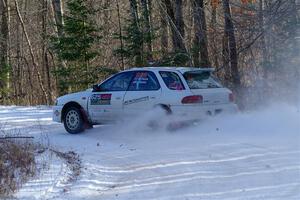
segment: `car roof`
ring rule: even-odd
[[[183,74],[183,73],[191,71],[210,71],[210,72],[214,71],[214,68],[204,68],[188,67],[141,67],[137,68],[132,68],[125,71],[129,71],[143,70],[156,71],[177,71]]]

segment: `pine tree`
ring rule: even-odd
[[[117,34],[117,38],[123,41],[125,43],[121,47],[117,48],[114,52],[116,56],[118,56],[122,58],[126,58],[128,64],[132,66],[133,65],[139,67],[148,65],[151,60],[152,62],[152,41],[154,38],[155,30],[151,30],[150,23],[151,10],[149,8],[149,1],[142,1],[142,16],[139,16],[138,7],[138,2],[135,0],[130,0],[130,19],[126,20],[126,25],[123,29],[125,34],[119,33]]]
[[[59,84],[58,82],[60,94],[68,91],[76,91],[84,89],[94,82],[96,77],[93,74],[93,66],[91,66],[90,61],[96,57],[99,53],[91,49],[93,44],[101,38],[96,34],[98,30],[95,26],[95,24],[92,19],[95,12],[94,10],[86,5],[84,0],[69,0],[67,3],[67,9],[69,10],[69,14],[64,17],[64,24],[63,26],[64,34],[56,37],[52,37],[52,43],[55,51],[60,59],[66,62],[67,67],[59,66],[55,72],[58,78]]]

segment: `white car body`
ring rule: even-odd
[[[239,109],[232,99],[232,92],[228,89],[216,83],[213,88],[190,89],[190,86],[183,74],[202,73],[211,73],[213,69],[177,67],[146,67],[144,68],[135,68],[121,72],[111,77],[98,85],[99,91],[91,89],[84,91],[63,96],[57,99],[56,104],[53,108],[53,120],[57,122],[63,122],[64,118],[64,111],[67,106],[77,106],[83,112],[85,121],[86,119],[91,124],[103,124],[112,123],[123,118],[140,114],[152,109],[158,105],[162,105],[170,110],[174,115],[183,116],[189,116],[189,118],[200,119],[203,115],[208,114],[213,115],[222,112],[235,112]],[[125,77],[122,83],[124,86],[126,76],[133,77],[129,82],[130,86],[125,86],[128,88],[123,91],[109,91],[109,89],[104,89],[111,81],[113,86],[118,80],[114,81],[113,77],[121,77]],[[158,88],[144,90],[139,88],[140,84],[144,84],[148,81],[157,81],[159,85],[151,85],[152,88],[156,87]],[[177,90],[174,82],[167,85],[167,81],[176,79],[178,76],[181,81]],[[199,102],[188,103],[195,100],[199,100]],[[186,102],[182,99],[189,97]],[[113,90],[116,88],[112,86]]]

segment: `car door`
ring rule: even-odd
[[[88,110],[93,122],[98,123],[107,123],[118,120],[122,117],[123,109],[123,104],[124,96],[134,75],[134,72],[122,72],[112,77],[104,82],[100,85],[99,85],[97,89],[93,91],[91,96],[89,100]]]
[[[152,71],[137,71],[134,75],[127,92],[126,93],[124,99],[124,114],[127,116],[132,116],[140,114],[147,111],[151,109],[158,103],[161,96],[161,88],[156,76]]]

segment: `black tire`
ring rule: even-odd
[[[157,106],[156,104],[154,108],[159,108],[164,111],[165,114],[167,115],[171,115],[172,113],[172,111],[169,106],[168,106],[164,104],[158,104]]]
[[[164,124],[159,120],[161,119],[154,119],[147,123],[148,127],[149,127],[154,131],[158,130],[159,129],[163,128]],[[159,104],[155,106],[154,109],[159,109],[163,111],[164,115],[164,117],[170,116],[172,113],[172,111],[169,106],[161,104]]]
[[[63,120],[65,129],[68,133],[72,134],[76,134],[80,133],[84,131],[84,122],[80,109],[79,109],[75,107],[71,107],[67,109],[64,115],[64,119]]]

